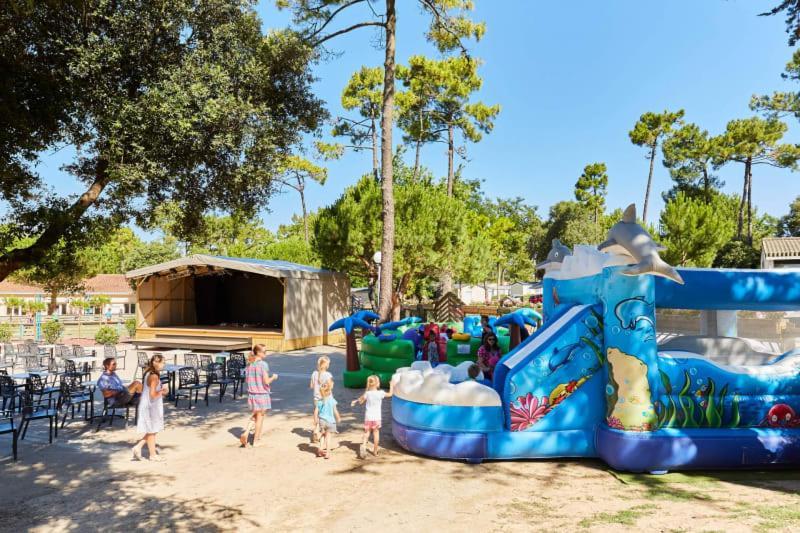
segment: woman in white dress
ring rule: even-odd
[[[163,355],[157,354],[151,357],[143,376],[143,389],[138,406],[138,416],[137,431],[145,436],[133,447],[133,456],[135,460],[142,460],[141,452],[143,447],[147,443],[150,461],[160,461],[164,460],[156,453],[156,434],[163,430],[164,426],[163,411],[163,397],[168,394],[168,387],[163,385],[160,380],[160,374],[165,365]]]

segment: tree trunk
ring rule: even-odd
[[[50,290],[50,300],[48,304],[48,315],[54,314],[57,307],[57,302],[58,292],[54,290]]]
[[[655,141],[651,147],[650,163],[648,179],[646,189],[644,204],[642,218],[643,223],[646,225],[647,221],[647,215],[649,204],[649,196],[651,189],[652,179],[654,171],[654,163],[657,145]]]
[[[420,164],[420,157],[421,147],[422,143],[420,139],[417,139],[416,143],[415,154],[415,161],[413,173],[413,178],[415,182],[417,180]]]
[[[307,210],[304,193],[304,184],[302,178],[298,178],[298,191],[300,195],[303,221],[305,242],[308,245],[310,241],[309,235],[309,231],[307,217]]]
[[[514,324],[510,324],[509,327],[510,340],[509,345],[509,351],[510,351],[517,347],[521,342],[521,331],[520,326]]]
[[[346,334],[346,370],[351,372],[360,370],[360,366],[358,358],[358,351],[355,336],[355,332],[351,332],[350,334]]]
[[[448,293],[453,291],[453,276],[449,270],[445,270],[442,274],[440,278],[440,283],[442,295],[443,296]],[[448,263],[449,266],[449,260]]]
[[[393,262],[395,230],[394,210],[392,152],[393,148],[392,133],[395,81],[395,41],[396,21],[395,0],[386,0],[385,27],[386,39],[385,43],[384,84],[381,123],[381,176],[383,232],[381,250],[382,261],[379,302],[379,314],[384,321],[388,319],[393,307]]]
[[[83,215],[88,208],[95,203],[110,179],[107,173],[108,163],[105,159],[100,159],[97,164],[95,180],[87,190],[66,210],[57,214],[34,243],[24,248],[19,248],[0,255],[0,281],[4,280],[8,275],[19,269],[32,264],[42,259],[50,248],[54,246]]]
[[[747,237],[748,243],[752,246],[753,242],[752,233],[752,164],[748,167],[747,186]]]
[[[737,238],[741,239],[743,230],[743,225],[744,211],[747,198],[748,184],[748,178],[750,171],[751,161],[749,157],[745,162],[745,166],[743,182],[743,190],[737,218]]]
[[[379,181],[379,172],[378,151],[377,128],[375,117],[372,117],[371,120],[372,130],[371,128],[372,144],[372,157],[373,173],[375,181]]]
[[[453,197],[454,179],[454,127],[450,124],[448,127],[448,166],[447,189],[447,195]]]

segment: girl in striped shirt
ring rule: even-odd
[[[264,360],[265,354],[265,345],[258,344],[253,347],[253,352],[246,370],[246,380],[248,395],[248,405],[252,413],[246,429],[240,438],[241,446],[246,447],[248,443],[248,435],[253,432],[253,447],[262,445],[261,437],[263,422],[266,411],[271,409],[270,384],[279,378],[277,374],[270,375],[268,365]]]

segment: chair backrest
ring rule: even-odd
[[[196,368],[184,367],[179,369],[178,373],[179,375],[179,388],[188,385],[194,385],[199,384],[199,376]]]
[[[231,357],[227,361],[227,377],[239,379],[243,377],[243,369],[246,367],[237,360]]]
[[[39,359],[37,355],[26,355],[22,357],[23,361],[24,368],[27,370],[39,368],[41,367]]]
[[[72,353],[73,357],[85,357],[85,351],[83,347],[84,346],[77,345],[73,345],[72,348]]]
[[[209,368],[208,367],[212,362],[212,358],[210,355],[204,354],[199,354],[199,368],[205,371]]]
[[[77,373],[77,370],[76,365],[74,361],[70,359],[65,359],[64,363],[65,367],[65,372],[69,374],[73,374]]]
[[[186,353],[184,356],[184,364],[191,367],[195,368],[199,368],[199,364],[198,355],[193,353]]]
[[[117,358],[117,350],[115,345],[111,344],[105,344],[104,347],[104,357],[108,358],[109,357]]]
[[[69,347],[63,344],[57,344],[54,349],[54,356],[63,358],[71,356],[71,351]]]
[[[11,377],[6,374],[0,374],[0,396],[7,397],[13,397],[16,393],[16,385],[15,381]]]
[[[137,351],[138,366],[143,369],[147,367],[149,363],[149,358],[147,352]]]
[[[215,382],[224,379],[225,375],[224,367],[221,363],[213,362],[208,365],[206,371],[209,382]]]
[[[12,356],[16,356],[17,354],[17,350],[13,344],[9,343],[4,343],[3,345],[4,355],[7,357]]]
[[[237,352],[236,353],[232,353],[229,358],[229,362],[231,360],[237,361],[240,365],[242,367],[246,366],[246,361],[245,356],[243,353]]]
[[[29,390],[35,393],[39,393],[44,390],[44,384],[42,379],[40,375],[33,373],[29,373],[27,380],[27,383]]]
[[[83,390],[83,385],[81,380],[79,376],[75,375],[61,375],[61,389],[60,391],[62,396],[67,395],[74,392]]]

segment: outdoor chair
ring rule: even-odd
[[[82,405],[84,409],[84,420],[89,420],[93,415],[93,390],[82,384],[81,380],[76,376],[61,376],[60,393],[57,405],[57,410],[63,410],[63,416],[61,424],[62,429],[65,425],[67,417],[71,410],[71,416],[74,421],[75,415],[75,408],[77,408],[79,414]]]
[[[11,377],[6,374],[2,374],[0,377],[0,397],[2,397],[2,410],[10,409],[12,411],[21,406],[20,396],[22,391],[27,385],[25,384],[17,384]]]
[[[14,415],[13,410],[0,410],[0,435],[11,433],[12,435],[12,452],[13,460],[17,461],[17,445],[19,434],[18,428],[15,427],[14,422]]]
[[[72,356],[77,358],[78,357],[84,357],[87,355],[83,346],[79,345],[72,345]]]
[[[74,376],[79,377],[82,381],[84,378],[91,381],[91,372],[87,369],[85,365],[82,365],[80,369],[72,359],[64,359],[64,376]]]
[[[205,402],[208,406],[208,396],[209,384],[200,382],[198,370],[194,368],[185,367],[178,369],[178,389],[174,391],[175,405],[177,407],[180,396],[187,396],[189,403],[188,408],[191,409],[192,401],[192,394],[194,391],[195,400],[195,404],[197,403],[200,391],[205,389]]]
[[[233,398],[235,401],[238,388],[238,382],[233,378],[226,377],[223,364],[214,362],[209,364],[206,373],[207,382],[209,387],[216,385],[219,387],[219,402],[221,403],[228,386],[233,384]]]
[[[41,401],[44,396],[52,397],[52,395],[59,392],[59,387],[50,386],[42,376],[36,373],[29,373],[27,380],[27,390],[34,395],[38,396],[38,400]]]
[[[114,418],[122,418],[125,423],[125,428],[127,428],[131,409],[133,409],[134,417],[134,424],[138,423],[138,401],[124,406],[117,406],[111,403],[109,398],[104,397],[100,419],[96,427],[95,431],[99,431],[106,419],[108,419],[108,426],[112,427]],[[118,414],[118,410],[124,410],[124,415]]]
[[[23,355],[22,360],[23,366],[26,372],[31,372],[42,371],[46,369],[46,367],[42,366],[39,359],[38,355]]]
[[[184,356],[184,362],[185,366],[194,368],[198,369],[200,368],[199,363],[198,355],[194,353],[186,353]]]
[[[125,370],[125,363],[127,355],[127,350],[117,350],[116,346],[111,344],[105,344],[104,347],[104,358],[112,357],[117,360],[117,365],[118,369]]]
[[[246,366],[246,358],[244,353],[238,352],[230,353],[229,360],[233,360],[238,362],[241,368],[245,368]]]
[[[14,363],[18,355],[18,351],[12,343],[3,343],[3,352],[4,356],[3,359],[5,363]]]
[[[49,443],[52,443],[54,437],[58,438],[58,412],[54,407],[54,403],[52,397],[46,400],[34,401],[33,394],[25,389],[22,393],[22,418],[20,424],[21,435],[19,440],[24,440],[31,421],[48,419],[49,425]]]
[[[134,372],[134,380],[136,377],[136,372],[141,370],[142,378],[144,375],[144,371],[147,367],[149,363],[149,357],[147,353],[142,351],[137,351],[137,366]]]
[[[244,383],[245,379],[245,364],[240,363],[239,359],[229,358],[226,363],[226,377],[227,377],[236,381],[235,389],[241,390],[243,395],[245,392],[245,387]]]

